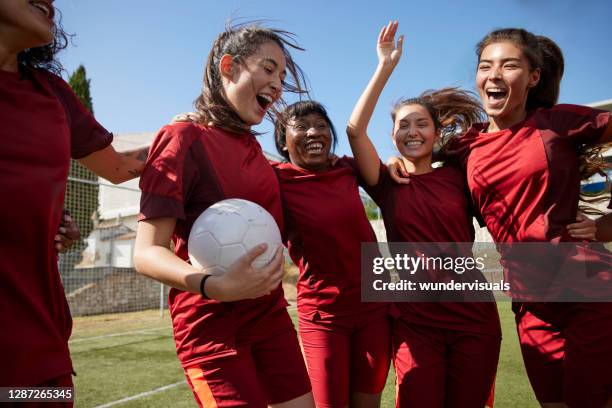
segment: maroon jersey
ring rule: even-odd
[[[76,160],[108,146],[113,136],[97,123],[62,79],[44,70],[24,70],[19,73],[0,71],[0,111],[2,146],[0,150],[0,191],[3,198],[0,202],[0,271],[2,282],[0,286],[0,360],[0,386],[17,386],[34,385],[71,372],[72,368],[67,342],[71,332],[71,318],[58,271],[54,239],[60,223],[71,155]]]
[[[464,175],[456,167],[448,166],[435,169],[429,173],[418,175],[411,175],[409,184],[396,184],[391,178],[385,166],[381,166],[381,172],[378,185],[366,189],[381,209],[389,242],[407,242],[411,243],[424,242],[473,242],[474,231]],[[500,328],[495,302],[405,302],[393,304],[403,320],[413,323],[448,329],[469,331],[493,334],[499,334]]]
[[[579,241],[569,236],[566,226],[576,220],[580,190],[580,180],[577,149],[580,145],[596,143],[603,134],[609,122],[610,114],[604,111],[573,105],[558,105],[550,109],[539,109],[529,114],[525,120],[508,129],[490,133],[482,133],[488,124],[477,124],[458,140],[457,145],[460,160],[467,172],[469,187],[474,204],[480,212],[493,239],[498,243]],[[609,292],[609,285],[599,284],[612,279],[610,272],[610,254],[602,248],[598,255],[591,246],[574,261],[583,262],[586,257],[591,259],[591,266],[600,265],[600,270],[594,271],[592,267],[588,270],[594,277],[588,282],[582,282],[572,289],[585,296],[597,296],[600,289]],[[530,285],[546,285],[554,280],[556,268],[529,270],[529,266],[516,261],[505,263],[502,249],[502,261],[507,273],[513,274],[509,279],[511,284],[521,284],[522,276],[530,280]]]
[[[140,183],[142,191],[140,220],[167,217],[177,218],[177,222],[172,238],[177,256],[188,262],[187,242],[194,221],[208,207],[221,200],[231,198],[245,199],[259,204],[273,216],[282,231],[283,222],[278,181],[254,136],[248,133],[236,134],[214,127],[206,127],[190,123],[178,123],[163,127],[153,142]],[[172,288],[169,297],[169,306],[173,321],[174,333],[178,356],[184,368],[222,355],[235,355],[237,346],[250,342],[251,330],[260,318],[287,305],[280,285],[272,294],[257,299],[234,302],[221,302],[205,299],[198,295]]]
[[[299,268],[298,291],[298,310],[303,317],[310,318],[318,311],[320,315],[339,316],[359,313],[387,306],[383,304],[371,303],[361,303],[360,253],[362,242],[376,242],[376,237],[368,220],[360,198],[358,180],[354,169],[347,157],[343,157],[336,164],[326,171],[314,172],[302,169],[290,163],[283,163],[275,167],[280,182],[285,216],[285,237],[291,258]]]

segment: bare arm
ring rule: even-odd
[[[379,62],[375,72],[366,88],[362,94],[353,110],[347,126],[347,134],[357,165],[362,176],[368,185],[377,185],[380,173],[379,158],[375,148],[367,133],[367,128],[377,102],[383,89],[400,58],[403,44],[403,36],[400,37],[395,45],[395,35],[398,26],[398,22],[390,22],[387,26],[383,27],[379,35],[377,45],[377,51]]]
[[[144,167],[148,152],[148,147],[145,147],[129,151],[122,152],[118,152],[110,145],[105,148],[78,160],[82,164],[97,175],[115,184],[118,184],[140,176]]]
[[[189,264],[170,251],[169,244],[176,222],[175,218],[163,217],[139,222],[134,255],[135,268],[139,273],[178,289],[196,294],[200,294],[200,283],[205,273]],[[251,264],[254,259],[266,250],[266,245],[259,245],[235,262],[225,274],[208,278],[205,284],[205,293],[209,298],[221,301],[233,301],[251,298],[256,298],[267,294],[276,288],[282,279],[283,273],[283,261],[282,246],[278,249],[272,261],[261,269],[252,268]]]

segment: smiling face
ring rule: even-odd
[[[526,114],[526,105],[528,93],[539,81],[540,73],[538,69],[532,70],[528,61],[519,47],[508,41],[493,43],[485,47],[481,53],[476,76],[476,85],[485,110],[494,128],[503,129],[522,121]]]
[[[331,126],[323,115],[314,112],[303,116],[290,118],[286,127],[286,146],[290,160],[294,165],[311,171],[324,170],[328,165],[328,160],[333,140],[332,135]]]
[[[400,107],[395,114],[393,137],[393,141],[400,154],[405,158],[414,163],[418,172],[431,166],[433,148],[438,136],[433,120],[428,110],[423,106],[419,104],[409,104]]]
[[[261,123],[266,112],[282,95],[282,85],[286,75],[286,61],[282,49],[275,43],[271,41],[261,45],[256,52],[240,61],[228,55],[223,56],[220,63],[220,71],[223,76],[223,85],[228,103],[244,122],[249,126]],[[228,60],[232,64],[226,65]]]
[[[43,46],[53,41],[54,16],[55,12],[53,5],[53,0],[2,0],[0,3],[0,33],[2,33],[2,43],[12,52],[20,52],[25,49]]]

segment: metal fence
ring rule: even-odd
[[[130,312],[149,309],[159,309],[161,314],[167,306],[168,288],[158,282],[139,275],[135,270],[132,261],[136,231],[137,217],[140,195],[136,180],[116,186],[102,181],[75,162],[71,166],[67,189],[65,206],[77,223],[81,232],[81,238],[70,251],[59,256],[59,270],[71,311],[74,316]]]

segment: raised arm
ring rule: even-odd
[[[400,36],[396,45],[395,38],[398,22],[391,21],[388,25],[382,28],[378,38],[377,47],[378,65],[369,83],[363,92],[353,110],[347,126],[347,134],[359,170],[363,178],[368,185],[377,185],[379,178],[380,168],[378,154],[367,133],[367,128],[373,112],[382,91],[388,79],[399,61],[402,52],[403,36]]]

